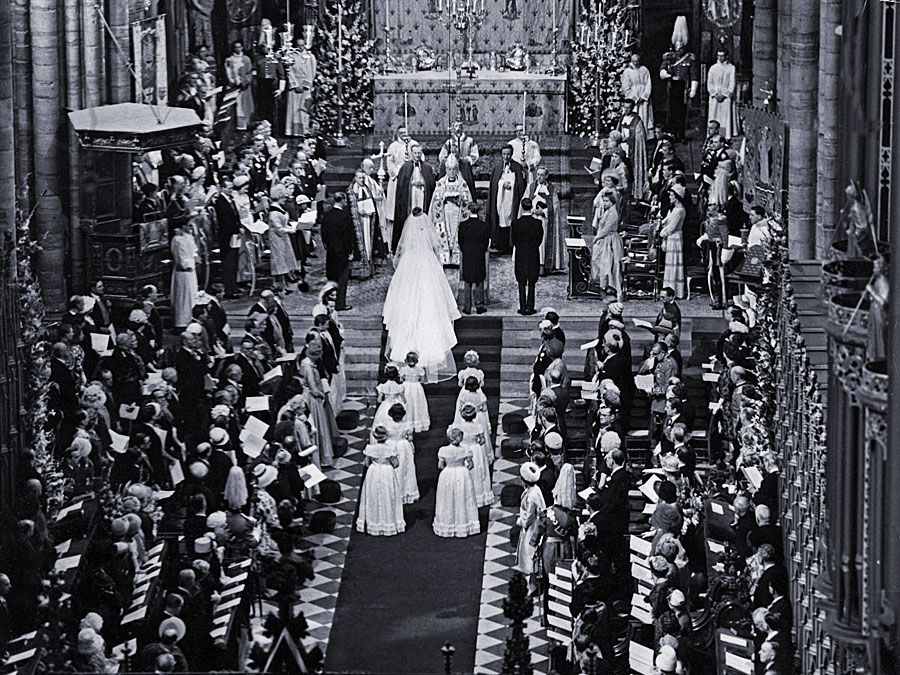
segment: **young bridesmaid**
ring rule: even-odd
[[[480,533],[480,528],[472,474],[473,462],[471,449],[461,446],[463,434],[459,428],[451,426],[446,433],[450,444],[438,449],[438,467],[440,471],[436,493],[436,504],[433,528],[436,535],[443,537],[464,537]]]
[[[378,536],[390,536],[405,532],[405,523],[403,515],[403,505],[397,471],[399,464],[396,450],[387,444],[388,432],[384,426],[376,426],[372,433],[372,442],[367,445],[364,451],[366,472],[359,498],[359,512],[356,525],[358,531]]]
[[[376,394],[378,405],[373,422],[373,429],[378,426],[386,424],[390,419],[387,411],[395,403],[399,402],[405,404],[405,398],[404,389],[397,364],[390,363],[385,366],[384,370],[385,382],[376,386]]]
[[[404,504],[409,504],[418,500],[419,496],[414,455],[413,432],[410,424],[407,420],[407,413],[402,403],[394,403],[388,411],[391,420],[386,426],[388,434],[386,444],[396,452],[399,461],[398,474],[402,500]]]
[[[484,372],[479,368],[480,362],[480,357],[477,351],[473,350],[468,350],[464,356],[464,362],[466,367],[459,371],[457,379],[460,392],[457,401],[457,407],[458,409],[459,400],[465,388],[465,384],[468,377],[473,376],[477,378],[479,386],[483,386],[484,380]]]
[[[493,459],[492,453],[487,453],[483,426],[476,421],[477,409],[473,403],[464,403],[460,411],[462,421],[457,425],[464,435],[461,446],[471,450],[473,458],[473,468],[472,475],[475,491],[476,503],[478,507],[491,505],[494,501],[490,469]]]
[[[487,399],[481,388],[476,376],[471,375],[466,378],[464,387],[459,396],[454,421],[455,426],[462,422],[461,410],[463,405],[470,403],[476,407],[477,412],[476,421],[481,427],[485,436],[486,451],[493,457],[492,433],[487,404]]]
[[[403,381],[407,412],[407,419],[416,433],[428,430],[430,426],[430,419],[427,402],[422,383],[426,376],[424,368],[418,366],[419,356],[414,350],[406,355],[405,364],[399,371]]]

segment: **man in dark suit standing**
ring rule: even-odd
[[[416,206],[420,207],[425,213],[429,212],[432,198],[436,184],[433,168],[424,160],[422,146],[414,142],[410,147],[411,159],[403,164],[398,174],[391,248],[392,252],[396,252],[405,222]]]
[[[517,210],[523,197],[526,185],[525,170],[522,165],[512,159],[513,149],[509,145],[501,148],[501,161],[494,167],[490,181],[487,222],[491,230],[491,238],[494,248],[499,252],[505,254],[511,251],[511,225],[517,216]]]
[[[511,228],[511,243],[513,248],[515,265],[514,269],[519,292],[519,308],[518,313],[522,315],[535,315],[535,288],[540,272],[540,248],[543,237],[543,227],[540,220],[531,215],[532,203],[531,198],[524,198],[521,202],[521,216],[513,221]]]
[[[240,217],[236,206],[232,198],[233,183],[231,177],[223,177],[219,195],[213,205],[217,223],[218,241],[221,259],[223,283],[225,287],[225,297],[230,298],[240,297],[237,285],[237,276],[239,249]],[[246,176],[240,176],[234,180],[247,181]]]
[[[490,231],[486,223],[478,217],[479,206],[475,201],[469,204],[470,216],[459,224],[458,239],[461,255],[461,265],[460,276],[463,283],[463,314],[470,314],[472,310],[473,294],[474,287],[474,300],[477,314],[481,314],[487,311],[485,302],[484,283],[487,276],[487,253],[490,242]]]
[[[359,244],[348,208],[346,192],[339,192],[326,201],[326,210],[322,217],[321,236],[326,252],[325,270],[327,279],[338,284],[336,308],[340,312],[353,308],[346,303],[346,295],[352,261],[359,253]]]
[[[629,425],[631,410],[636,388],[633,374],[630,350],[626,351],[624,347],[624,341],[621,331],[617,329],[610,329],[603,338],[603,348],[604,358],[600,366],[599,381],[606,379],[611,379],[620,390],[620,419],[627,431]]]

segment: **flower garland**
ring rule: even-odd
[[[31,233],[31,214],[17,209],[15,245],[6,247],[15,255],[15,286],[17,294],[24,382],[24,442],[33,451],[35,468],[43,479],[49,516],[53,517],[62,505],[65,482],[60,466],[52,452],[55,439],[48,408],[50,371],[49,365],[50,345],[47,339],[46,309],[43,301],[41,287],[33,266],[42,248]]]
[[[362,133],[372,129],[374,93],[372,75],[375,69],[374,41],[369,39],[367,15],[361,0],[326,0],[324,12],[319,13],[317,39],[314,48],[317,64],[315,83],[316,99],[315,116],[324,132],[333,133],[337,130],[338,106],[338,76],[342,75],[343,120],[343,133]],[[341,7],[341,74],[338,68],[338,3]]]
[[[624,24],[626,11],[617,0],[600,0],[599,4],[590,10],[583,12],[576,28],[576,38],[572,44],[572,65],[569,76],[569,86],[571,94],[570,109],[570,125],[573,133],[583,137],[599,132],[606,132],[614,128],[620,116],[621,90],[620,78],[627,59]]]

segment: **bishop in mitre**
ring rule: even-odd
[[[542,159],[540,148],[538,143],[527,136],[525,127],[520,125],[516,131],[516,137],[509,141],[509,145],[513,151],[512,159],[525,169],[526,173],[527,184],[533,183],[535,176],[535,172]]]
[[[478,145],[474,141],[474,139],[465,132],[462,122],[456,121],[453,126],[450,136],[443,145],[439,153],[440,168],[439,176],[443,176],[447,173],[446,166],[447,157],[454,154],[458,161],[460,175],[466,183],[473,198],[476,193],[473,167],[480,157]]]
[[[461,176],[460,164],[455,155],[451,154],[445,160],[446,175],[438,180],[431,203],[430,215],[437,231],[440,245],[440,258],[443,265],[458,267],[460,263],[460,253],[458,235],[460,222],[468,216],[468,205],[473,200],[468,186]]]
[[[621,91],[623,98],[633,100],[635,104],[637,113],[645,128],[648,140],[655,139],[655,124],[651,98],[652,92],[652,85],[649,70],[641,62],[640,54],[632,52],[629,62],[623,70],[621,77]]]

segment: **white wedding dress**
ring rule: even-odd
[[[461,316],[439,258],[440,245],[435,228],[429,216],[424,213],[418,216],[412,215],[406,220],[394,259],[395,269],[384,304],[383,321],[388,333],[386,354],[391,362],[403,363],[408,353],[413,350],[419,354],[419,365],[425,369],[427,381],[432,382],[455,375],[456,368],[452,350],[457,343],[453,322]]]

